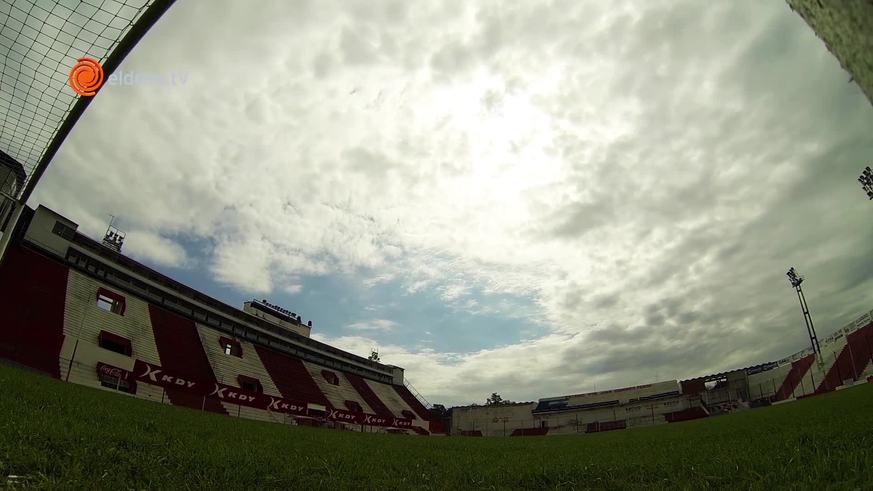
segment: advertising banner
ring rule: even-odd
[[[253,408],[294,415],[307,416],[308,412],[306,403],[255,392],[251,392],[235,387],[218,383],[206,383],[165,371],[159,366],[136,359],[133,373],[103,364],[98,364],[98,372],[103,366],[103,370],[118,371],[125,381],[130,377],[142,382],[167,388],[181,390],[231,403]],[[412,428],[412,419],[387,417],[359,412],[355,412],[339,409],[328,409],[325,419],[341,422],[385,427]]]

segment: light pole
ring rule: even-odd
[[[792,286],[794,287],[798,295],[809,337],[818,362],[822,363],[820,348],[816,333],[815,332],[813,322],[805,298],[803,294],[801,285],[803,281],[803,277],[798,274],[792,266],[787,273],[786,273]]]
[[[502,416],[504,417],[494,418],[500,421],[502,421],[503,425],[503,435],[505,438],[506,434],[506,424],[509,419],[509,417],[507,416]]]
[[[867,195],[869,200],[873,200],[873,170],[871,170],[870,166],[866,166],[861,175],[858,179]]]

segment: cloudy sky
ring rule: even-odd
[[[378,346],[384,362],[405,367],[408,378],[429,401],[447,404],[481,402],[494,390],[514,401],[705,374],[777,359],[807,346],[802,316],[784,273],[792,265],[805,274],[808,300],[822,338],[873,306],[873,211],[855,179],[873,154],[873,108],[810,29],[783,2],[638,1],[634,2],[298,1],[257,2],[178,1],[128,57],[120,70],[140,82],[105,86],[63,146],[30,202],[56,209],[99,238],[111,212],[128,235],[124,250],[135,258],[235,306],[252,297],[269,299],[314,320],[313,336],[361,355]]]

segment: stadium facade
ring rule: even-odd
[[[42,206],[35,210],[26,207],[14,230],[8,221],[2,233],[10,243],[0,269],[0,301],[7,317],[0,329],[0,358],[44,372],[61,380],[118,392],[142,399],[240,417],[279,423],[338,427],[358,431],[429,434],[442,432],[441,425],[405,383],[403,369],[355,355],[310,338],[311,322],[304,323],[300,315],[263,300],[247,301],[241,311],[161,274],[121,254],[117,235],[109,233],[102,243],[77,232],[77,224]]]
[[[276,423],[328,426],[360,431],[473,436],[527,436],[601,432],[702,418],[808,397],[873,379],[873,312],[867,312],[823,340],[819,359],[810,348],[777,361],[685,380],[670,380],[623,388],[545,398],[535,402],[456,407],[442,418],[427,408],[405,382],[403,369],[349,353],[309,337],[313,325],[297,314],[265,300],[248,300],[240,310],[173,280],[121,254],[117,234],[110,231],[101,243],[78,232],[76,223],[42,206],[35,210],[25,206],[16,227],[3,223],[2,240],[9,245],[0,268],[0,300],[8,318],[0,328],[0,358],[50,374],[55,378],[157,402]]]
[[[527,436],[601,432],[684,421],[768,406],[841,389],[855,384],[873,381],[873,311],[864,313],[826,338],[821,344],[821,357],[817,358],[812,347],[776,361],[680,381],[674,380],[623,388],[540,399],[536,402],[450,408],[449,434],[465,436]]]

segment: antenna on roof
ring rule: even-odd
[[[373,347],[372,349],[371,347],[371,353],[368,359],[372,361],[379,362],[380,362],[380,359],[377,347]]]
[[[126,234],[113,225],[116,218],[114,215],[110,215],[110,220],[106,232],[102,241],[103,245],[119,253],[120,253]]]

